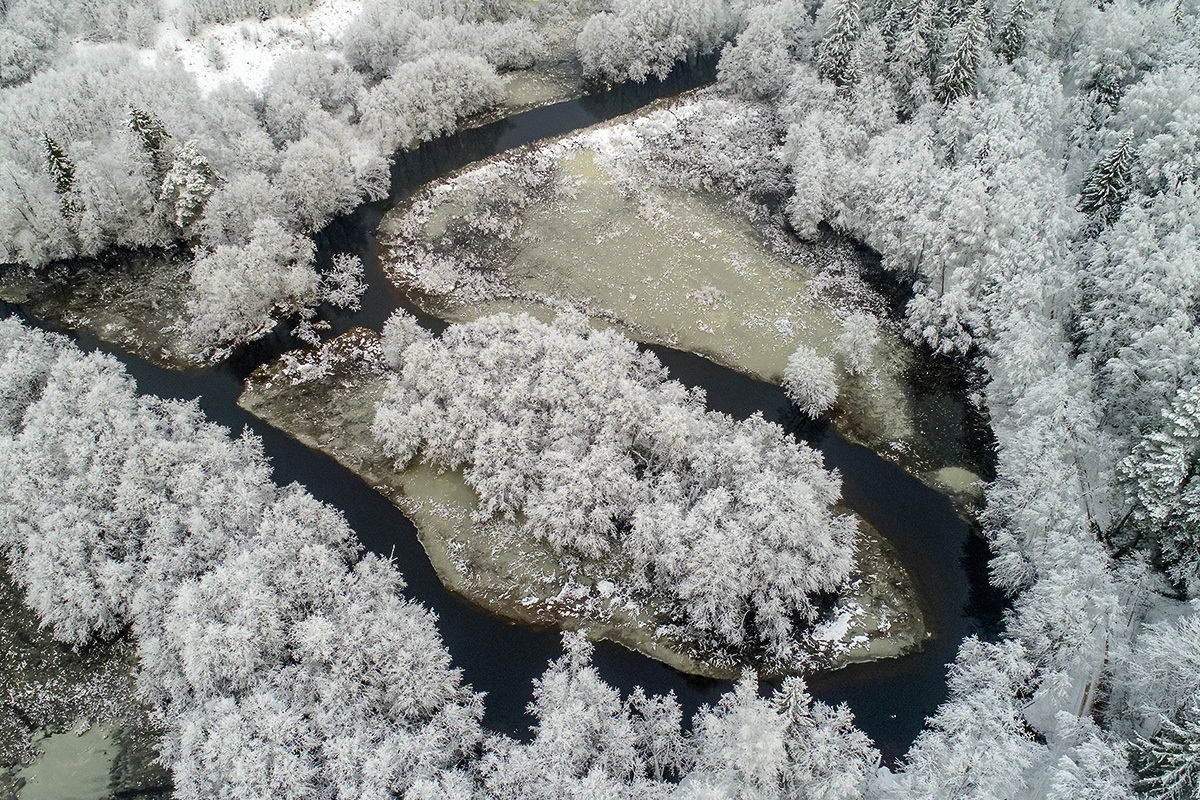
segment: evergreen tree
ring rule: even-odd
[[[1119,216],[1121,207],[1130,194],[1132,165],[1134,156],[1132,145],[1132,134],[1126,133],[1118,145],[1094,165],[1086,177],[1081,191],[1079,205],[1080,210],[1108,222],[1112,222]]]
[[[1200,709],[1194,704],[1175,719],[1164,718],[1162,728],[1149,740],[1142,739],[1137,746],[1141,780],[1140,785],[1145,795],[1156,800],[1170,800],[1200,797]]]
[[[173,161],[170,143],[172,138],[161,121],[151,113],[130,105],[130,115],[127,123],[130,130],[135,136],[151,161],[152,169],[151,179],[154,186],[158,187],[170,169]]]
[[[995,44],[995,52],[1008,63],[1012,63],[1021,53],[1027,38],[1027,28],[1031,16],[1025,0],[1012,0],[998,32]]]
[[[60,201],[60,210],[66,219],[75,219],[83,209],[76,187],[75,166],[61,145],[47,134],[43,134],[43,146],[46,160],[45,169],[53,182]]]
[[[934,87],[936,98],[942,102],[948,104],[973,92],[975,88],[981,61],[987,41],[987,22],[983,1],[979,0],[970,9],[964,18],[951,33],[947,55]]]
[[[859,0],[833,0],[836,4],[831,7],[825,32],[817,46],[816,59],[820,77],[831,80],[840,87],[854,86],[860,78],[859,65],[856,46],[861,26]]]
[[[916,0],[906,12],[906,17],[894,36],[892,44],[892,73],[902,89],[909,92],[913,82],[921,75],[927,80],[932,79],[935,62],[937,31],[937,5],[935,0]]]
[[[174,212],[175,224],[182,229],[187,228],[198,219],[209,197],[216,190],[217,176],[204,156],[198,152],[195,141],[190,140],[175,149],[173,163],[163,178],[158,199],[169,202]]]
[[[1149,530],[1157,532],[1160,548],[1169,573],[1176,581],[1200,587],[1200,387],[1179,390],[1169,409],[1163,409],[1163,427],[1145,435],[1121,465],[1122,472],[1131,486],[1134,496],[1133,520]]]

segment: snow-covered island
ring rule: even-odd
[[[798,370],[828,376],[793,396],[813,417],[826,412],[842,434],[867,446],[971,508],[982,489],[975,457],[954,432],[963,424],[952,400],[938,411],[918,397],[915,385],[932,369],[888,318],[884,298],[862,275],[863,256],[850,241],[825,230],[810,241],[799,240],[788,227],[778,202],[786,174],[774,147],[781,122],[769,107],[701,90],[585,131],[495,157],[433,182],[385,217],[380,229],[387,275],[423,309],[454,322],[516,309],[545,317],[560,309],[574,309],[618,327],[639,341],[691,351],[760,380],[780,383]],[[823,397],[812,406],[801,395]]]
[[[423,545],[445,586],[478,605],[514,622],[584,629],[591,638],[616,641],[690,673],[732,678],[749,658],[765,674],[780,674],[896,655],[920,646],[926,633],[917,595],[895,552],[870,526],[837,508],[837,484],[807,447],[787,441],[775,424],[752,420],[742,423],[703,410],[703,398],[668,379],[655,359],[615,332],[588,332],[586,320],[572,315],[548,326],[527,317],[498,316],[453,327],[434,340],[401,311],[379,335],[357,328],[315,350],[288,354],[250,376],[239,404],[309,445],[326,452],[393,500],[415,523]],[[513,414],[533,428],[504,428]],[[816,594],[829,598],[819,610],[812,605]],[[563,469],[580,476],[564,482]]]

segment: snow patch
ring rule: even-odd
[[[161,23],[156,46],[140,51],[142,62],[151,66],[166,58],[177,59],[184,68],[194,76],[201,91],[209,93],[224,83],[234,81],[261,95],[271,67],[284,54],[306,49],[325,50],[332,48],[349,25],[362,10],[362,0],[319,0],[310,13],[294,17],[275,17],[263,21],[251,20],[204,26],[192,37],[185,36],[172,20]],[[220,52],[221,66],[214,65],[213,51]]]

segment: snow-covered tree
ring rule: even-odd
[[[1028,27],[1030,23],[1031,13],[1025,0],[1010,0],[1008,6],[999,22],[995,38],[994,48],[996,53],[1007,62],[1011,64],[1023,51],[1028,35]]]
[[[46,173],[49,175],[59,199],[61,214],[68,219],[75,219],[83,210],[76,183],[76,167],[65,151],[61,144],[46,134],[42,134],[42,143],[44,151]]]
[[[187,334],[196,347],[207,353],[219,352],[240,342],[251,341],[268,333],[276,325],[277,315],[295,314],[313,305],[320,297],[318,276],[313,267],[313,244],[310,239],[288,233],[275,219],[263,218],[254,225],[249,242],[243,246],[221,245],[198,256],[193,263],[190,276],[192,292],[187,299]]]
[[[248,435],[233,441],[226,430],[205,421],[196,405],[137,395],[133,382],[111,356],[81,353],[61,337],[44,334],[0,320],[0,374],[8,378],[0,394],[0,549],[39,617],[59,640],[78,645],[131,628],[138,642],[138,688],[163,728],[160,751],[181,797],[396,797],[420,782],[436,780],[475,753],[481,742],[482,701],[460,682],[434,626],[431,613],[402,597],[403,582],[390,561],[363,554],[341,513],[315,500],[298,486],[276,487],[259,443]]]
[[[1121,471],[1129,483],[1134,500],[1133,516],[1137,523],[1148,527],[1157,540],[1170,575],[1175,581],[1187,585],[1194,596],[1200,589],[1200,387],[1180,388],[1168,409],[1162,410],[1162,426],[1146,434],[1121,465]]]
[[[834,345],[834,349],[841,361],[846,372],[851,375],[859,375],[867,372],[873,367],[875,349],[879,340],[878,323],[872,315],[859,312],[849,316],[842,322],[842,328]]]
[[[720,82],[745,98],[779,98],[786,91],[797,64],[811,58],[812,40],[812,24],[805,6],[793,0],[781,0],[773,3],[749,8],[746,12],[746,25],[737,38],[737,43],[724,50],[719,66]]]
[[[576,46],[586,77],[607,82],[643,81],[650,75],[665,79],[677,61],[689,56],[714,51],[731,31],[733,21],[730,8],[724,0],[613,0],[610,9],[589,17],[578,36]]]
[[[815,58],[820,77],[832,81],[841,88],[855,85],[860,79],[860,66],[857,56],[857,42],[861,27],[859,0],[831,0],[823,5],[818,20],[819,40],[816,46]]]
[[[1110,222],[1118,216],[1131,191],[1132,185],[1132,168],[1134,156],[1132,148],[1132,134],[1126,134],[1114,148],[1095,163],[1087,175],[1081,188],[1079,206],[1084,213],[1097,216]]]
[[[832,361],[809,347],[801,345],[790,356],[784,371],[783,379],[785,390],[789,398],[808,416],[815,418],[832,407],[836,400],[838,391],[835,367]]]
[[[947,40],[947,48],[942,58],[942,63],[934,85],[935,98],[948,104],[975,91],[983,59],[987,53],[988,35],[986,8],[982,0],[978,0],[969,9],[960,23],[953,28]]]
[[[181,229],[189,229],[203,212],[204,207],[220,180],[209,164],[207,159],[200,153],[194,140],[190,140],[175,148],[171,167],[163,177],[158,199],[167,202],[173,210],[175,225]]]
[[[631,563],[636,589],[669,598],[679,607],[680,634],[718,647],[781,654],[789,650],[793,614],[811,615],[810,593],[836,587],[846,574],[854,531],[850,520],[828,512],[838,493],[836,477],[822,470],[818,455],[757,416],[741,422],[703,410],[702,397],[669,380],[657,360],[612,331],[589,331],[582,320],[563,315],[550,327],[524,316],[499,315],[452,327],[438,340],[413,333],[413,323],[390,322],[384,334],[390,362],[400,366],[377,410],[374,432],[386,451],[402,466],[416,455],[447,468],[459,468],[482,500],[478,518],[522,516],[522,529],[567,555]]]
[[[1192,705],[1184,710],[1177,718],[1164,718],[1162,726],[1151,739],[1139,742],[1138,753],[1140,780],[1139,787],[1146,796],[1159,800],[1181,800],[1195,797],[1200,791],[1200,701],[1194,701]]]

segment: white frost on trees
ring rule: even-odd
[[[729,7],[724,0],[613,0],[610,9],[590,17],[577,37],[576,46],[586,77],[607,82],[644,81],[650,74],[661,79],[668,75],[677,61],[691,55],[712,52],[732,32],[733,18]]]
[[[276,487],[258,441],[248,435],[232,441],[226,430],[205,421],[195,404],[136,396],[132,381],[112,357],[81,353],[60,337],[34,332],[6,319],[0,327],[0,486],[0,548],[40,618],[58,640],[78,645],[131,626],[138,640],[139,690],[164,728],[161,748],[179,797],[334,797],[391,798],[460,764],[480,745],[481,700],[462,685],[427,611],[402,597],[403,582],[391,563],[362,553],[340,512],[316,501],[298,486]]]
[[[832,360],[819,354],[810,347],[801,345],[789,356],[783,375],[783,383],[787,396],[808,416],[815,418],[832,407],[837,398],[838,391],[836,369]]]
[[[837,588],[849,569],[854,533],[853,521],[828,511],[839,495],[839,479],[822,468],[820,455],[757,416],[741,422],[704,410],[702,396],[669,379],[656,359],[616,333],[588,331],[583,321],[567,316],[548,326],[525,316],[499,315],[452,327],[438,340],[415,338],[401,332],[412,326],[390,322],[388,338],[417,339],[392,360],[401,365],[379,406],[373,431],[400,467],[417,455],[444,468],[460,469],[481,498],[481,517],[522,515],[525,530],[564,553],[631,565],[626,571],[641,589],[675,599],[685,634],[737,649],[765,647],[773,655],[787,652],[794,614],[812,615],[811,593]]]

